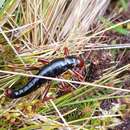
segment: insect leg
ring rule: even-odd
[[[65,57],[69,56],[69,49],[66,47],[64,47],[64,53]]]
[[[46,59],[40,58],[39,57],[38,62],[40,62],[44,64],[49,64],[47,63],[51,62]]]
[[[50,88],[50,83],[48,83],[48,84],[45,88],[43,92],[42,99],[43,102],[45,102],[51,99],[53,99],[53,97],[51,96],[47,96],[48,93]]]
[[[59,86],[56,93],[57,95],[57,97],[63,96],[64,94],[68,94],[66,93],[72,92],[73,88],[70,84],[63,82],[59,82],[61,83],[57,86]],[[61,78],[61,77],[60,76],[60,78]]]

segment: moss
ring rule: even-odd
[[[3,56],[1,51],[0,53],[0,67],[1,69],[4,64],[4,61]]]
[[[15,63],[15,54],[11,47],[9,45],[5,45],[4,47],[3,45],[3,50],[2,54],[5,64],[14,63]]]

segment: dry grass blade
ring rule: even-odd
[[[66,121],[63,116],[58,109],[52,100],[50,100],[51,103],[55,109],[59,116],[62,120],[64,124],[64,127],[68,129],[66,130],[71,130],[71,129]]]
[[[8,18],[7,12],[9,15],[13,15],[12,14],[15,10],[19,4],[21,0],[6,0],[4,4],[3,2],[3,5],[1,9],[0,10],[0,23],[1,27],[4,23],[6,23],[9,17]]]
[[[13,50],[18,57],[22,63],[26,66],[23,60],[19,55],[15,48],[13,46],[10,41],[6,35],[3,31],[1,27],[0,26],[0,31],[6,40]]]
[[[59,81],[64,82],[78,84],[82,85],[93,86],[101,88],[111,89],[112,90],[126,92],[130,92],[130,90],[126,89],[116,88],[102,85],[94,84],[95,83],[84,82],[74,81],[62,79],[49,77],[37,75],[33,75],[27,74],[16,72],[6,71],[0,70],[1,73],[9,74],[18,75],[30,77],[34,77],[41,78],[49,80]]]

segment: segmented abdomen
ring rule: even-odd
[[[55,77],[61,74],[66,71],[66,70],[71,69],[75,66],[80,64],[80,60],[76,57],[72,56],[69,56],[65,58],[61,58],[54,60],[48,64],[41,68],[41,69],[37,74],[37,75],[49,77]],[[41,87],[41,84],[45,83],[49,80],[46,79],[33,77],[26,85],[21,88],[17,90],[8,89],[5,94],[9,97],[12,98],[17,98],[22,97],[34,91],[39,88],[40,85]]]

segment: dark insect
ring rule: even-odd
[[[37,74],[37,75],[51,77],[55,77],[61,74],[67,70],[69,69],[73,69],[75,67],[82,67],[84,65],[84,61],[81,59],[74,56],[68,56],[64,58],[59,58],[52,61],[46,65],[42,67],[40,71]],[[10,89],[6,89],[5,94],[7,96],[10,98],[17,98],[25,96],[39,88],[41,85],[42,84],[47,82],[49,80],[45,79],[44,79],[33,77],[26,85],[21,88],[20,88],[17,90]]]

